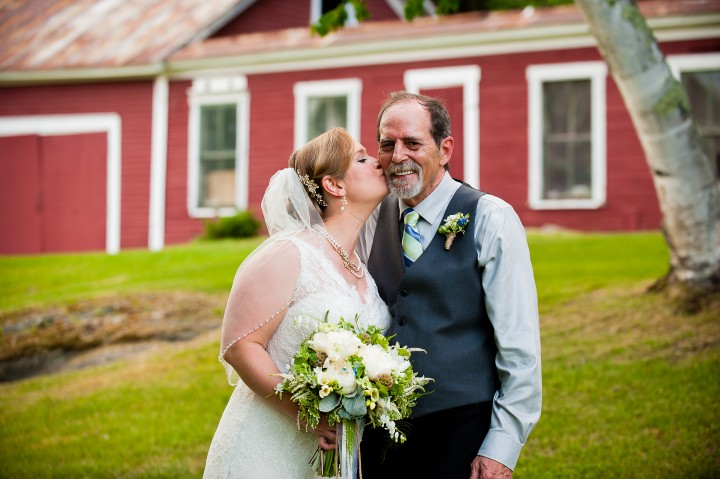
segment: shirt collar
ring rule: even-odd
[[[460,183],[453,180],[449,172],[446,171],[440,183],[430,195],[413,208],[426,221],[432,224],[435,218],[443,214],[449,201],[460,186]],[[409,207],[403,199],[398,199],[399,203],[399,215],[401,216],[403,211]]]

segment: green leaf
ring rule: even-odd
[[[326,413],[331,411],[340,404],[341,398],[337,393],[332,392],[326,397],[321,399],[319,403],[319,410]]]
[[[361,387],[357,393],[352,397],[346,397],[342,399],[342,404],[344,409],[353,417],[361,417],[365,415],[367,411],[367,407],[365,403],[365,399]]]

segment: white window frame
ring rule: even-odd
[[[421,89],[446,88],[461,86],[463,90],[463,180],[473,187],[480,188],[480,159],[479,150],[480,138],[479,115],[479,85],[481,77],[481,68],[476,65],[408,70],[404,73],[404,84],[407,91],[418,94]]]
[[[194,218],[209,218],[219,216],[230,216],[247,208],[248,202],[249,137],[249,106],[250,98],[247,89],[247,80],[245,76],[240,75],[228,77],[195,78],[189,93],[190,110],[188,142],[188,211],[190,216]],[[235,203],[233,207],[212,208],[198,206],[199,200],[199,181],[200,110],[203,105],[235,104],[237,109],[236,119],[235,194]]]
[[[318,96],[345,96],[347,100],[347,107],[346,130],[355,138],[359,140],[360,134],[362,81],[356,77],[346,79],[298,82],[294,84],[295,114],[294,119],[295,125],[294,148],[298,149],[309,140],[307,119],[308,111],[308,98]]]
[[[578,62],[574,63],[535,65],[527,66],[526,75],[528,83],[528,145],[529,153],[528,200],[530,208],[539,210],[548,209],[598,209],[606,203],[606,161],[606,89],[607,65],[603,62]],[[554,81],[571,81],[574,80],[589,80],[591,84],[591,199],[542,199],[543,183],[543,83]]]
[[[711,70],[720,70],[720,53],[705,53],[703,54],[695,54],[673,55],[667,56],[667,62],[670,69],[676,79],[680,81],[682,72],[687,72]]]

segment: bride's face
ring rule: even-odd
[[[364,147],[355,140],[355,153],[350,166],[344,177],[347,193],[347,199],[349,203],[354,202],[371,203],[374,208],[388,193],[388,189],[386,180],[379,162],[377,159],[369,155]]]

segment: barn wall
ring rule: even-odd
[[[88,113],[116,113],[120,115],[122,124],[121,156],[122,160],[121,197],[121,248],[147,247],[148,235],[151,122],[152,81],[77,85],[54,85],[0,88],[0,116],[31,115],[54,115]],[[99,183],[105,184],[107,178],[98,178]]]

